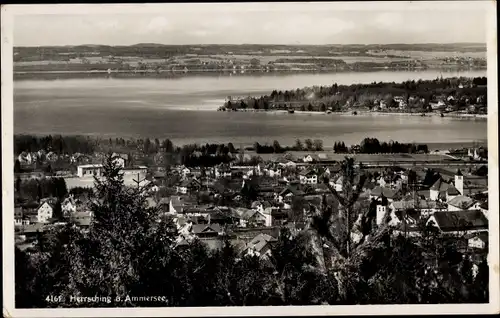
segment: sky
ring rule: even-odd
[[[180,44],[366,44],[419,43],[486,42],[486,7],[483,1],[466,2],[458,1],[445,3],[437,2],[390,3],[374,2],[352,3],[219,3],[191,4],[185,3],[154,5],[89,6],[81,5],[50,5],[15,8],[13,33],[15,46],[79,45],[83,44],[128,45],[141,43]]]

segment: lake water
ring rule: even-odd
[[[320,138],[329,146],[334,140],[342,140],[348,143],[356,143],[368,136],[386,140],[425,142],[458,143],[487,140],[486,121],[443,118],[399,117],[348,117],[336,115],[317,114],[311,115],[297,114],[224,112],[213,111],[229,96],[256,95],[270,94],[273,89],[282,90],[317,85],[345,84],[428,79],[457,76],[487,76],[485,71],[452,72],[448,73],[436,71],[408,72],[383,71],[379,72],[355,73],[224,76],[188,76],[174,79],[158,78],[97,78],[50,80],[28,80],[16,81],[14,85],[14,133],[49,134],[75,134],[128,137],[147,137],[170,138],[178,143],[197,142],[231,142],[247,144],[254,142],[270,142],[277,140],[284,144],[292,144],[296,138]]]

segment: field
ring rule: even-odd
[[[341,154],[328,151],[313,152],[303,151],[291,151],[287,153],[290,153],[298,159],[301,159],[310,154],[327,154],[331,160],[342,161],[347,156],[353,157],[358,162],[391,162],[395,161],[400,162],[406,162],[410,163],[414,162],[429,163],[438,163],[452,162],[451,158],[445,155],[433,154]],[[284,154],[258,154],[252,151],[248,151],[244,153],[253,156],[259,156],[264,160],[272,160],[283,155]]]

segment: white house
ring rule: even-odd
[[[22,152],[18,157],[19,162],[22,164],[31,164],[33,161],[33,159],[30,153],[28,152]]]
[[[317,184],[318,182],[318,175],[314,171],[310,169],[306,169],[306,170],[300,172],[299,177],[300,183],[303,184]]]
[[[68,197],[61,203],[61,207],[62,209],[63,215],[68,216],[74,214],[76,211],[76,204],[73,198],[72,197]]]
[[[184,167],[183,169],[182,167],[181,174],[184,179],[185,178],[191,173],[191,171],[188,167]]]
[[[49,219],[53,218],[53,214],[54,206],[50,203],[46,201],[41,204],[37,210],[37,219],[39,223],[47,223]]]
[[[320,159],[318,155],[314,154],[308,154],[310,155],[306,155],[303,159],[303,162],[308,163],[316,162],[320,161]]]
[[[77,174],[80,178],[87,177],[98,177],[102,176],[103,172],[103,165],[101,164],[87,164],[85,165],[81,165],[77,166]]]
[[[472,248],[481,249],[485,249],[488,245],[488,232],[481,232],[468,239],[468,246]]]
[[[121,154],[113,153],[112,156],[114,164],[119,167],[124,168],[127,160],[128,160],[128,155],[124,154]]]

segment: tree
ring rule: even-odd
[[[319,139],[315,139],[313,143],[313,148],[317,151],[322,151],[323,149],[323,141]]]
[[[276,140],[274,140],[273,145],[273,149],[274,153],[279,153],[283,150],[282,149],[278,141]]]
[[[309,103],[307,107],[308,112],[309,111],[313,111],[313,107],[311,103]]]
[[[21,173],[22,171],[21,165],[19,160],[17,159],[16,158],[14,165],[14,173]]]
[[[64,219],[61,203],[60,199],[59,201],[58,199],[54,205],[53,210],[53,218],[54,218],[60,221]]]
[[[19,176],[18,175],[15,181],[15,191],[18,193],[22,192],[21,191],[21,184],[22,182]]]
[[[313,141],[311,139],[307,139],[304,141],[305,147],[306,149],[310,151],[311,150],[313,150]]]
[[[231,153],[232,154],[237,152],[233,144],[232,143],[228,143],[228,149],[229,153]]]
[[[295,147],[297,151],[301,151],[303,149],[303,145],[300,139],[297,139],[295,143]]]

